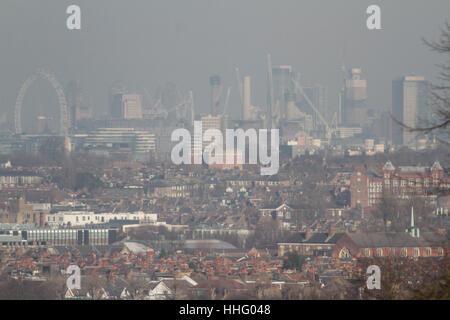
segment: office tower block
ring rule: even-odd
[[[214,75],[210,77],[211,93],[211,115],[213,116],[217,115],[218,110],[219,110],[221,94],[222,87],[221,86],[221,79],[219,75]]]
[[[123,119],[127,120],[132,119],[143,119],[142,104],[142,99],[140,95],[134,94],[117,93],[112,95],[111,102],[111,117],[114,119]]]
[[[309,86],[305,86],[303,89],[305,93],[313,104],[317,110],[328,123],[330,123],[332,119],[332,115],[328,111],[328,96],[327,87],[319,84]],[[313,126],[316,130],[319,126],[323,126],[323,124],[314,110],[309,110],[308,113],[312,114],[313,118]],[[305,108],[306,110],[310,109],[309,106]]]
[[[72,81],[65,87],[65,92],[67,103],[68,108],[69,126],[71,128],[77,128],[77,121],[84,119],[88,119],[92,118],[92,111],[91,104],[87,100],[82,91],[79,81]]]
[[[76,127],[76,112],[77,108],[79,108],[81,101],[81,93],[79,81],[71,81],[67,86],[65,90],[65,93],[68,107],[69,123],[70,128],[72,128]]]
[[[244,76],[243,89],[243,98],[242,115],[242,119],[246,121],[253,121],[258,120],[259,116],[259,108],[255,106],[252,105],[251,94],[251,78],[250,76],[246,76],[245,78]]]
[[[428,92],[429,88],[429,84],[424,77],[418,76],[405,76],[393,81],[392,86],[392,111],[394,119],[407,126],[413,128],[426,125],[426,121],[429,120]],[[415,148],[416,146],[417,132],[413,132],[409,131],[401,125],[392,120],[392,141],[394,145],[404,145],[411,148]]]
[[[203,134],[206,130],[211,129],[218,129],[222,131],[225,129],[223,121],[224,121],[224,117],[220,115],[219,116],[207,115],[201,117],[202,129]]]
[[[361,77],[361,69],[357,68],[352,68],[350,71],[349,78],[345,78],[345,85],[341,97],[340,105],[342,114],[341,118],[343,126],[350,127],[361,127],[366,123],[367,105],[367,81]]]
[[[292,75],[292,67],[287,65],[282,65],[280,66],[276,66],[272,68],[273,94],[273,103],[271,112],[272,116],[280,120],[286,119],[287,112],[287,108],[285,98],[285,94],[292,91],[292,85],[291,81]]]
[[[116,93],[111,96],[111,102],[110,109],[111,117],[114,119],[123,119],[123,111],[122,98],[123,94],[121,93]]]
[[[230,127],[230,121],[228,116],[224,115],[219,115],[215,116],[211,115],[201,116],[202,132],[203,135],[207,129],[217,129],[221,131],[223,135],[225,134],[225,130]],[[203,142],[203,148],[211,143],[209,142]]]
[[[142,119],[142,100],[140,95],[136,94],[124,94],[122,96],[123,114],[123,118],[126,119]]]
[[[122,95],[125,94],[125,89],[123,85],[119,83],[115,82],[109,89],[109,98],[110,114],[113,119],[123,119]]]
[[[243,108],[242,119],[245,120],[249,120],[250,118],[250,113],[249,115],[251,103],[251,78],[250,76],[246,76],[245,78],[244,76],[243,93]]]

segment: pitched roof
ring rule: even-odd
[[[443,169],[439,162],[437,161],[435,161],[431,167],[430,169],[433,170],[443,170]]]
[[[383,166],[383,170],[385,170],[394,171],[395,169],[395,168],[391,162],[392,161],[387,161],[385,165]]]
[[[334,244],[346,234],[344,233],[335,233],[331,235],[326,241],[326,243]]]
[[[310,237],[305,240],[304,243],[325,243],[325,242],[328,237],[328,233],[318,232],[314,233],[312,233]]]
[[[347,235],[355,244],[361,248],[388,247],[418,247],[423,246],[427,243],[425,241],[414,238],[408,233],[387,233],[381,232],[379,233],[347,233]]]

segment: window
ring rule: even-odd
[[[405,248],[404,247],[401,251],[401,255],[402,257],[406,257],[407,255],[407,249]]]
[[[383,255],[383,249],[379,248],[376,250],[376,256],[378,257],[382,257]]]
[[[444,252],[443,248],[439,247],[441,248],[438,248],[438,255],[440,256],[444,256]]]
[[[432,249],[431,248],[427,248],[426,251],[426,256],[429,257],[432,255]]]
[[[345,247],[344,247],[340,250],[339,254],[339,258],[343,259],[347,258],[351,258],[351,255],[349,250]]]
[[[418,248],[414,248],[414,257],[419,257],[420,255],[420,249]]]
[[[370,257],[370,249],[366,248],[364,251],[365,258],[366,257]]]

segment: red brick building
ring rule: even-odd
[[[424,233],[419,237],[413,237],[408,233],[347,233],[339,239],[333,249],[331,257],[343,259],[359,258],[382,257],[443,257],[450,255],[450,245],[449,241],[445,235],[434,233]]]
[[[350,185],[351,201],[351,207],[359,207],[364,208],[376,205],[385,193],[386,194],[397,197],[401,199],[407,199],[413,196],[427,196],[429,189],[450,189],[450,179],[445,173],[441,165],[436,161],[431,167],[413,166],[403,166],[395,167],[389,160],[384,166],[382,170],[382,177],[369,172],[363,167],[356,167],[351,177]]]

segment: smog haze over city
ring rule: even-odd
[[[368,97],[370,105],[377,108],[388,108],[390,104],[390,79],[407,73],[417,73],[433,80],[436,75],[434,65],[443,59],[422,45],[422,37],[437,39],[442,23],[450,10],[450,2],[443,0],[425,1],[380,1],[383,7],[382,30],[375,32],[367,31],[365,10],[372,2],[359,0],[341,1],[284,0],[278,1],[239,0],[141,1],[113,1],[101,0],[76,2],[83,8],[82,29],[77,32],[71,32],[65,28],[65,9],[72,1],[40,1],[4,0],[1,5],[0,20],[0,45],[2,56],[0,63],[0,111],[12,112],[18,90],[25,79],[38,67],[51,68],[61,81],[80,80],[95,104],[94,112],[99,115],[108,111],[107,89],[115,81],[120,81],[132,89],[146,88],[151,91],[168,81],[173,82],[182,90],[194,89],[200,110],[206,111],[209,103],[209,75],[216,73],[221,74],[224,82],[235,87],[234,66],[238,65],[244,73],[254,77],[254,100],[258,106],[266,103],[266,54],[271,52],[274,64],[289,64],[310,81],[321,83],[329,87],[329,102],[337,105],[337,95],[342,83],[341,63],[362,66],[370,84]],[[43,103],[57,104],[52,91],[48,89],[47,96],[37,96]],[[238,97],[235,93],[231,98],[234,115],[237,111]]]
[[[241,315],[279,318],[282,310],[296,311],[298,300],[450,300],[450,2],[446,0],[337,0],[1,0],[0,5],[0,300],[148,300],[149,305],[178,317],[232,318]]]

